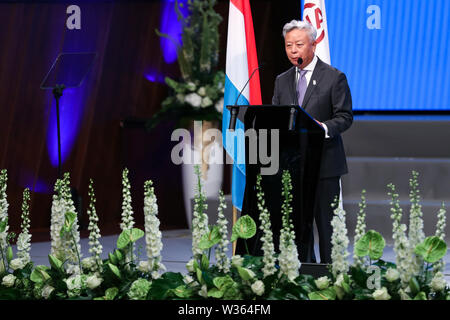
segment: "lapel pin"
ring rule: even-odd
[[[316,80],[313,80],[313,85],[316,86],[317,82],[316,84]]]

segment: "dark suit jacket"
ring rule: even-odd
[[[329,138],[325,139],[322,157],[320,173],[320,178],[327,178],[340,176],[348,172],[345,154],[342,139],[340,134],[349,128],[353,121],[352,102],[350,90],[344,73],[318,59],[317,63],[312,75],[304,98],[302,108],[315,119],[327,125]],[[298,104],[296,100],[295,73],[295,66],[280,75],[276,78],[272,104],[277,105],[287,105]]]

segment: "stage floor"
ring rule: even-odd
[[[168,271],[186,274],[187,272],[185,265],[192,258],[192,242],[191,231],[187,229],[178,230],[162,231],[162,236],[163,248],[162,253],[163,263],[166,267]],[[49,266],[48,255],[50,252],[50,242],[33,242],[31,248],[31,257],[35,265],[45,265]],[[108,253],[116,249],[116,243],[118,235],[106,236],[101,238],[101,243],[103,247],[102,259],[106,259]],[[137,242],[135,252],[139,260],[146,260],[145,242],[144,238],[140,238]],[[395,262],[395,254],[392,246],[387,245],[384,251],[383,259],[387,261]],[[445,257],[446,267],[444,272],[447,283],[450,283],[450,252]],[[88,252],[88,238],[81,238],[82,255],[85,257],[91,256]],[[349,261],[352,261],[353,248],[350,245],[349,250],[350,254]],[[319,256],[318,245],[316,242],[315,248],[316,256]],[[231,258],[231,244],[228,253]],[[214,261],[214,254],[212,253],[210,258]],[[15,253],[15,247],[13,249]]]

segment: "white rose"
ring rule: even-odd
[[[392,297],[388,294],[386,286],[381,288],[382,289],[375,290],[372,295],[375,300],[388,300]]]
[[[234,255],[231,260],[232,266],[237,267],[241,267],[243,262],[244,258],[239,255]]]
[[[86,284],[88,288],[92,290],[96,288],[102,283],[103,279],[99,277],[95,274],[91,276],[89,276],[86,280]]]
[[[12,260],[11,259],[10,266],[13,270],[15,270],[22,269],[25,265],[22,260],[23,259],[17,258]]]
[[[335,285],[339,287],[342,287],[342,282],[343,284],[344,280],[343,274],[339,274],[336,280]]]
[[[148,262],[149,261],[140,261],[137,269],[142,272],[148,272],[149,267]]]
[[[315,283],[317,287],[319,290],[323,290],[329,287],[330,281],[330,279],[326,276],[322,277],[321,277],[316,280],[315,279]]]
[[[201,96],[205,96],[206,94],[206,89],[203,87],[202,87],[196,92]]]
[[[208,97],[206,97],[202,99],[201,107],[204,108],[206,108],[212,105],[213,103],[213,101]]]
[[[16,278],[13,274],[8,274],[8,275],[3,277],[2,281],[2,285],[7,286],[5,287],[10,287],[14,286],[14,285]]]
[[[196,93],[192,93],[185,96],[185,102],[186,102],[196,108],[200,107],[202,102],[202,98]]]
[[[188,284],[194,281],[194,279],[189,275],[185,275],[183,279],[184,283],[187,284]]]
[[[397,280],[398,279],[400,275],[396,268],[389,268],[386,273],[385,276],[386,278],[389,282],[393,282]]]
[[[43,298],[47,299],[49,298],[51,294],[54,289],[55,288],[49,285],[45,285],[42,289],[42,290],[41,294]]]
[[[260,296],[264,294],[264,289],[265,291],[264,284],[261,280],[256,280],[251,286],[252,291],[257,295]]]
[[[438,272],[433,278],[430,284],[433,291],[438,292],[443,291],[445,288],[447,284],[441,272]]]
[[[194,259],[191,259],[186,265],[187,270],[191,273],[195,271],[194,268]]]

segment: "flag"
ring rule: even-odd
[[[328,64],[332,64],[331,63],[328,32],[325,3],[325,0],[301,0],[304,1],[303,12],[303,20],[305,20],[312,24],[317,30],[316,51],[316,55],[324,62]]]
[[[231,136],[227,134],[230,118],[230,111],[225,107],[228,105],[234,105],[239,93],[244,87],[253,71],[258,67],[258,63],[251,11],[249,0],[230,0],[229,11],[226,63],[226,74],[222,126],[223,144],[229,156],[233,159],[232,182],[232,201],[234,206],[238,209],[242,211],[242,206],[245,188],[245,140],[243,136],[244,124],[237,118],[235,132],[238,135]],[[261,104],[261,96],[259,76],[259,71],[256,71],[251,80],[248,84],[239,98],[237,105],[256,105]]]

